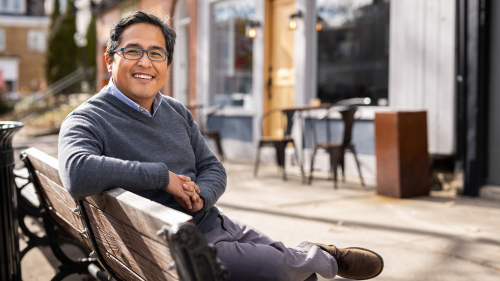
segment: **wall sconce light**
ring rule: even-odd
[[[319,16],[317,16],[316,29],[318,31],[320,31],[322,29],[324,22],[324,20]]]
[[[291,30],[295,30],[297,26],[296,18],[302,18],[303,16],[302,12],[300,11],[299,11],[296,13],[291,15],[290,18],[289,23],[289,27]]]
[[[247,36],[251,38],[255,38],[256,34],[256,28],[260,27],[261,25],[259,21],[255,21],[247,20],[246,25],[247,33],[246,31]]]

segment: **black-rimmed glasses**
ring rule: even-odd
[[[158,49],[145,50],[135,47],[124,47],[126,48],[121,48],[113,51],[113,53],[115,53],[121,51],[125,59],[137,60],[141,59],[145,51],[146,54],[147,53],[148,58],[152,61],[165,61],[168,55],[168,52],[164,50]]]

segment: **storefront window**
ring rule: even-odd
[[[247,36],[246,31],[248,22],[253,19],[255,12],[255,4],[253,0],[232,0],[230,1],[222,1],[214,3],[211,7],[211,33],[210,38],[211,42],[210,71],[210,96],[212,105],[222,105],[243,106],[246,108],[251,108],[253,104],[252,86],[253,54],[253,39]]]
[[[317,15],[318,23],[316,27],[318,32],[317,69],[317,97],[323,102],[334,103],[343,100],[350,99],[355,103],[370,105],[388,105],[389,47],[389,0],[317,0]]]

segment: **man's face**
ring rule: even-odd
[[[121,51],[113,53],[113,61],[107,54],[105,57],[108,71],[112,76],[114,84],[121,92],[132,100],[148,110],[150,110],[155,96],[163,86],[168,75],[168,69],[167,60],[161,62],[157,61],[151,61],[145,52],[140,60],[135,60],[125,59]],[[164,35],[159,27],[145,23],[132,24],[123,30],[121,43],[116,49],[127,47],[137,47],[144,50],[157,49],[166,50]]]

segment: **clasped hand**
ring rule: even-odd
[[[176,201],[184,208],[191,212],[195,212],[201,210],[204,204],[204,200],[199,196],[200,190],[196,183],[192,181],[189,177],[182,175],[178,175],[170,171],[169,170],[169,174],[170,182],[165,191],[173,195]]]

